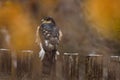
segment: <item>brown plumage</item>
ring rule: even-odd
[[[55,63],[55,55],[59,52],[57,51],[58,47],[58,46],[62,36],[62,32],[60,30],[56,25],[55,20],[54,22],[53,18],[49,17],[46,17],[41,20],[41,23],[42,21],[41,26],[38,26],[37,33],[37,40],[36,40],[37,42],[40,46],[41,50],[39,54],[40,59],[41,58],[43,66],[42,72],[48,74],[51,72],[52,65]]]

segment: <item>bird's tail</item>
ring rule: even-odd
[[[55,63],[55,60],[56,50],[54,50],[50,52],[46,52],[44,57],[42,61],[42,74],[45,75],[50,75],[50,74],[54,69],[55,65],[54,67]]]

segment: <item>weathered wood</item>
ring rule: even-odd
[[[0,80],[9,80],[10,79],[11,71],[11,55],[10,50],[6,49],[0,49]]]
[[[41,76],[41,80],[56,80],[56,61],[54,53],[50,52],[46,52],[46,53],[42,61],[42,69]]]
[[[81,59],[78,53],[65,53],[62,55],[57,55],[57,59],[53,58],[55,59],[52,61],[49,60],[47,56],[46,59],[48,59],[46,63],[44,63],[45,67],[44,65],[45,72],[43,71],[44,75],[45,74],[43,79],[40,78],[40,80],[82,80],[80,79],[81,75],[83,78],[81,79],[86,80],[120,80],[120,56],[112,56],[107,59],[101,55],[91,54],[85,57],[81,56],[83,58],[83,62],[86,64],[81,64],[85,66],[85,69],[81,70],[80,70],[80,59]],[[0,49],[0,80],[33,80],[31,79],[30,79],[32,74],[32,69],[33,61],[32,63],[33,55],[33,51],[27,50],[17,51],[16,55],[17,59],[16,60],[17,64],[16,68],[12,65],[13,63],[12,58],[13,58],[11,50],[7,49]],[[107,77],[103,79],[103,75],[104,68],[106,68],[106,71],[104,72]],[[83,74],[84,75],[79,74],[83,72],[85,71],[85,75]],[[15,74],[14,71],[11,70],[14,68],[16,75],[13,74]],[[103,66],[103,65],[105,62],[106,66]],[[17,77],[15,76],[17,75]],[[47,68],[49,69],[46,69]],[[84,78],[86,79],[83,79]]]
[[[17,80],[21,79],[20,80],[22,79],[23,80],[31,77],[32,69],[32,63],[33,51],[29,50],[21,50],[23,51],[19,51],[17,54],[17,67],[16,71],[17,73],[17,77],[18,79]]]
[[[85,75],[85,80],[103,80],[103,56],[94,54],[89,54],[91,55],[86,56],[85,63],[86,61]]]
[[[108,79],[106,80],[120,80],[120,57],[118,56],[111,56],[110,59],[110,61],[108,65]]]
[[[64,53],[63,58],[63,74],[64,80],[79,80],[79,54],[77,53]]]
[[[0,72],[7,73],[11,73],[11,55],[10,50],[6,49],[0,49]]]
[[[62,69],[62,62],[63,64],[62,59],[62,55],[57,55],[56,58],[56,79],[54,80],[63,80]]]

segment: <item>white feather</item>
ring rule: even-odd
[[[60,55],[59,51],[56,51],[56,54],[59,55]]]
[[[40,47],[41,49],[39,53],[39,58],[40,56],[41,60],[43,60],[45,53],[44,49],[43,48],[41,43],[40,42]]]
[[[42,48],[39,53],[39,58],[40,56],[41,60],[43,60],[45,53],[45,52]]]
[[[48,40],[45,40],[45,45],[48,46]]]
[[[55,60],[57,60],[57,56],[60,55],[59,51],[56,51]]]

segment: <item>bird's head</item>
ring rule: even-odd
[[[46,17],[45,17],[40,21],[43,23],[51,23],[55,25],[55,22],[53,18],[48,16]]]

